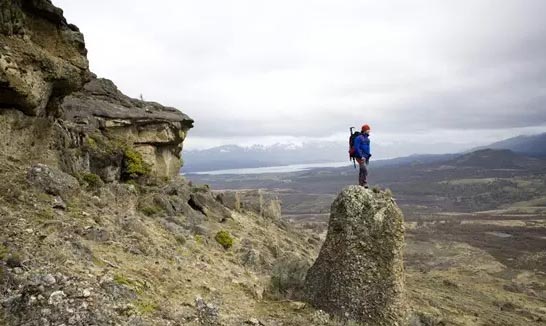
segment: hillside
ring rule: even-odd
[[[186,162],[182,172],[187,173],[230,169],[251,168],[314,163],[343,162],[347,157],[346,142],[309,142],[297,145],[293,144],[277,144],[270,146],[256,145],[248,147],[233,145],[219,146],[203,150],[190,150],[184,151]],[[541,158],[546,157],[546,133],[532,136],[518,136],[467,151],[464,147],[455,147],[451,144],[426,144],[398,143],[394,145],[374,144],[373,149],[375,163],[379,166],[387,166],[402,165],[408,163],[418,164],[431,163],[449,160],[459,155],[487,149],[508,150],[523,156]],[[417,153],[445,153],[451,149],[452,154],[414,154]],[[392,159],[383,159],[386,157],[397,157]],[[487,165],[491,163],[483,162]]]
[[[546,280],[544,272],[544,220],[534,216],[526,220],[436,219],[432,217],[405,220],[398,204],[424,204],[495,206],[505,193],[526,200],[543,191],[544,164],[534,159],[501,160],[496,169],[480,168],[493,157],[505,158],[506,152],[484,152],[432,162],[377,168],[375,176],[387,178],[401,193],[345,185],[355,178],[353,169],[324,169],[293,174],[221,179],[225,185],[252,185],[251,189],[215,189],[179,175],[183,159],[181,152],[195,121],[178,109],[125,96],[111,80],[99,78],[89,70],[84,36],[50,0],[0,1],[0,191],[0,326],[48,326],[159,325],[221,326],[378,325],[385,326],[496,325],[537,325],[545,321]],[[283,218],[283,210],[310,203],[319,203],[327,216],[315,221]],[[479,185],[460,199],[459,186]],[[259,190],[256,184],[282,188],[279,192]],[[463,176],[487,176],[492,179],[457,179]],[[507,247],[503,240],[512,237],[518,241]],[[413,193],[416,178],[423,181]],[[292,206],[284,205],[290,197]]]
[[[495,149],[503,149],[510,150],[519,154],[535,157],[546,157],[546,133],[541,133],[541,134],[526,136],[523,135],[503,140],[503,141],[496,142],[486,146],[480,147],[480,149],[486,149],[484,148]]]
[[[376,162],[372,160],[370,164],[370,182],[381,187],[388,188],[397,194],[398,202],[403,206],[418,206],[425,207],[427,211],[459,211],[464,212],[495,209],[501,206],[543,197],[546,190],[543,183],[546,176],[546,162],[542,159],[524,156],[505,150],[479,150],[474,152],[457,155],[447,155],[399,160],[390,164],[380,161]],[[295,213],[302,207],[308,207],[304,213],[328,213],[330,197],[338,192],[345,186],[355,183],[356,172],[352,166],[340,168],[331,168],[313,169],[301,172],[253,175],[189,175],[190,180],[209,184],[221,189],[255,188],[278,189],[285,203],[284,208],[287,214]]]
[[[177,109],[129,97],[120,92],[112,81],[99,78],[89,70],[84,39],[78,28],[66,21],[61,10],[47,0],[23,1],[0,0],[0,180],[0,325],[98,325],[341,325],[345,319],[343,311],[335,318],[302,302],[306,272],[316,257],[323,235],[296,228],[281,219],[280,200],[257,191],[216,193],[207,186],[194,184],[179,175],[183,143],[195,121]],[[390,204],[391,210],[397,208],[388,193],[365,191],[367,200]],[[392,277],[385,271],[377,280]],[[401,225],[402,215],[391,216]],[[382,307],[378,306],[376,312],[381,319]]]
[[[271,283],[272,276],[284,276],[288,268],[303,270],[311,263],[319,242],[318,236],[296,233],[278,218],[274,203],[265,212],[261,196],[250,202],[245,210],[231,210],[219,203],[208,187],[193,185],[178,175],[181,164],[180,152],[188,131],[193,125],[193,120],[177,109],[126,97],[111,81],[98,78],[89,71],[83,36],[75,25],[68,24],[61,10],[47,0],[27,2],[0,0],[0,7],[0,165],[0,278],[0,325],[240,325],[246,322],[259,325],[257,318],[266,322],[280,320],[286,325],[311,324],[316,311],[286,302],[262,301],[267,297],[291,298],[289,293],[305,275],[283,277],[281,283]]]
[[[248,147],[232,145],[217,146],[209,149],[199,150],[184,150],[185,162],[182,172],[187,173],[231,169],[266,167],[298,164],[342,162],[348,162],[348,142],[312,140],[301,144],[276,144],[268,146],[262,145],[255,145]],[[374,142],[372,146],[375,159],[380,160],[382,164],[397,164],[408,161],[431,161],[442,160],[446,157],[450,157],[451,154],[436,154],[422,155],[414,153],[436,153],[457,152],[468,148],[461,145],[435,143],[419,144],[408,141],[394,144],[385,144]],[[398,157],[393,159],[390,157]]]

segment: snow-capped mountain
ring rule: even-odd
[[[247,147],[235,145],[226,145],[204,150],[196,150],[184,151],[184,163],[183,172],[193,172],[235,168],[247,168],[273,166],[295,164],[301,164],[323,162],[338,162],[348,160],[347,144],[339,142],[316,142],[318,143],[288,144],[275,144],[270,146],[258,145]]]

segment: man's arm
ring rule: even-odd
[[[368,159],[371,157],[370,146],[370,141],[369,139],[365,139],[362,143],[362,151],[364,155],[365,158]]]

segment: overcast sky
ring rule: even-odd
[[[54,0],[55,4],[64,9],[67,20],[79,26],[85,36],[92,70],[100,76],[112,79],[122,91],[133,97],[143,94],[144,98],[181,109],[196,121],[187,141],[187,148],[207,147],[228,143],[248,144],[318,140],[345,140],[349,127],[369,123],[372,127],[374,141],[405,146],[412,142],[448,143],[459,144],[478,145],[519,134],[546,131],[546,0],[414,0],[378,1],[350,0],[247,0],[155,0]]]

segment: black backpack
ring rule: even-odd
[[[349,159],[354,161],[356,151],[355,151],[354,147],[354,143],[356,138],[361,135],[361,132],[355,131],[357,132],[353,132],[353,129],[355,129],[355,127],[351,127],[350,129],[349,146]]]

